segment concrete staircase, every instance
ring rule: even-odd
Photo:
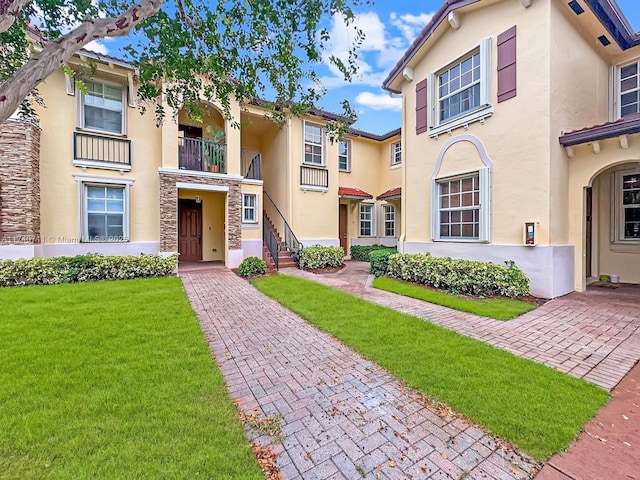
[[[279,268],[297,268],[297,265],[287,248],[285,243],[266,212],[264,212],[265,223],[262,228],[270,228],[278,240],[279,250],[278,260]],[[263,246],[263,258],[267,264],[268,268],[275,269],[275,263],[268,250],[265,244]]]

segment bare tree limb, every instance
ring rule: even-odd
[[[19,15],[22,10],[30,0],[0,0],[0,33],[7,31],[11,26]]]
[[[30,58],[28,62],[0,86],[0,123],[4,122],[19,106],[29,93],[41,82],[72,57],[74,53],[92,41],[101,38],[122,36],[126,35],[138,24],[144,20],[156,14],[162,7],[164,0],[143,0],[134,5],[117,18],[95,18],[87,20],[72,31],[46,44],[42,51]],[[24,0],[14,0],[18,2],[27,2]]]

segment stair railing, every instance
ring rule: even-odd
[[[267,249],[275,265],[276,270],[280,269],[279,268],[279,251],[280,249],[279,242],[268,220],[266,212],[263,212],[263,242]]]
[[[302,243],[298,240],[290,226],[281,212],[273,200],[266,191],[263,191],[265,197],[267,198],[278,214],[284,225],[284,242],[288,251],[298,266],[299,266],[300,254],[303,248]]]

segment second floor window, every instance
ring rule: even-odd
[[[401,142],[396,142],[391,145],[390,152],[390,161],[392,166],[396,165],[400,165],[402,161],[402,155]]]
[[[342,171],[349,172],[351,169],[351,164],[350,160],[351,152],[351,140],[340,140],[338,146],[338,154],[339,170]]]
[[[304,163],[315,165],[324,165],[324,134],[322,126],[304,122]]]
[[[438,81],[437,89],[438,103],[438,117],[440,123],[457,117],[480,106],[480,80],[481,76],[480,61],[480,54],[478,51],[460,62],[450,66],[444,71],[437,75]]]
[[[636,62],[620,68],[620,116],[623,117],[627,115],[640,112],[640,102],[639,67],[639,63]]]
[[[124,89],[121,85],[111,84],[88,80],[84,82],[88,91],[82,95],[82,127],[84,128],[119,134],[124,133]]]

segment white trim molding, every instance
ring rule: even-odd
[[[127,172],[131,171],[131,165],[111,162],[92,161],[88,160],[83,160],[73,159],[73,165],[80,168],[84,171],[89,168],[120,171],[121,172]]]
[[[235,175],[220,173],[203,172],[183,169],[170,168],[164,167],[159,167],[158,172],[162,174],[180,175],[193,177],[210,178],[215,178],[223,180],[244,181],[244,177],[239,175]]]
[[[176,189],[195,190],[205,191],[220,192],[229,192],[229,186],[217,185],[213,185],[196,183],[186,182],[176,182]]]

